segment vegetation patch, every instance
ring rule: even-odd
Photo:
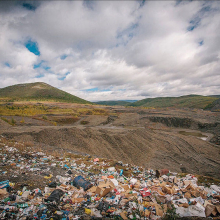
[[[1,119],[9,124],[14,126],[16,124],[16,120],[15,122],[14,118],[10,118],[12,119],[10,120],[4,117],[1,117]]]
[[[180,134],[188,136],[202,137],[208,137],[198,132],[189,132],[183,131],[179,131],[179,135]]]
[[[53,121],[54,121],[60,125],[71,124],[72,124],[78,121],[80,119],[78,117],[70,116],[68,117],[59,117],[61,118],[57,117],[51,117]]]
[[[85,125],[90,123],[87,121],[81,121],[80,124]]]
[[[76,117],[86,115],[106,115],[108,114],[106,110],[105,109],[95,108],[77,108],[79,107],[73,108],[63,108],[55,106],[49,106],[41,104],[42,105],[38,105],[28,104],[30,105],[24,104],[4,104],[0,105],[0,115],[9,116],[28,116],[45,115],[49,115],[56,114],[54,115],[61,114],[70,114]],[[44,120],[48,120],[44,117],[48,117],[46,116],[42,116]]]
[[[208,176],[196,175],[196,176],[198,179],[198,184],[202,184],[209,187],[211,185],[218,185],[220,184],[220,180],[213,177]]]
[[[90,108],[92,109],[86,108],[78,108],[77,110],[76,108],[76,113],[78,116],[89,115],[108,115],[108,113],[105,109],[95,108]]]
[[[43,115],[42,118],[44,120],[48,120],[47,116],[45,115]]]
[[[172,203],[171,206],[171,207],[167,209],[165,216],[161,219],[164,220],[176,220],[180,217],[177,213],[176,215],[176,209]]]
[[[9,116],[32,116],[40,114],[47,114],[48,112],[48,107],[47,107],[43,105],[9,105],[0,105],[0,115]]]

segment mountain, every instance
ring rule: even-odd
[[[182,107],[191,108],[199,108],[203,109],[204,108],[208,105],[212,103],[219,98],[215,97],[208,96],[194,95],[186,95],[188,96],[172,97],[167,97],[149,98],[145,99],[132,103],[131,102],[128,106],[150,107],[155,108],[162,108],[169,107],[184,108]]]
[[[0,89],[0,99],[3,99],[9,101],[34,101],[32,100],[41,101],[49,101],[66,102],[84,104],[92,104],[92,103],[78,97],[70,94],[54,87],[42,82],[37,82],[35,83],[18,84],[16,85],[10,86],[3,88]]]
[[[106,105],[113,106],[117,105],[121,106],[125,106],[129,104],[138,101],[136,100],[118,100],[114,101],[103,101],[93,102],[99,105]]]

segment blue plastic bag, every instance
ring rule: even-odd
[[[73,182],[73,186],[78,187],[78,186],[83,188],[85,191],[92,187],[93,186],[90,182],[86,180],[81,176],[78,176],[74,178]]]
[[[6,188],[10,187],[9,182],[9,180],[4,181],[0,182],[0,189]]]

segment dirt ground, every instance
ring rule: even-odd
[[[4,121],[0,119],[0,134],[7,138],[11,138],[17,141],[30,141],[36,146],[59,152],[64,151],[70,151],[81,154],[85,154],[118,160],[155,169],[167,168],[175,172],[185,172],[211,176],[220,178],[219,168],[220,168],[220,132],[220,113],[200,110],[178,109],[161,109],[163,110],[119,107],[102,107],[108,111],[108,115],[83,115],[76,120],[70,115],[65,115],[47,116],[47,120],[38,120],[43,116],[31,117],[24,117],[14,116],[15,120],[23,123],[18,123],[14,126],[10,125]],[[58,105],[64,108],[75,108],[72,104]],[[83,106],[87,108],[100,108],[100,106]],[[64,119],[68,117],[71,119],[66,123]],[[53,120],[62,122],[55,125]],[[11,116],[6,116],[9,121]],[[52,102],[47,105],[55,105]]]

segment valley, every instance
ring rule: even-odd
[[[220,113],[207,111],[196,109],[177,109],[173,108],[159,109],[149,109],[138,107],[111,106],[88,105],[69,103],[39,102],[30,102],[22,103],[20,102],[11,104],[15,110],[25,105],[28,113],[28,108],[34,109],[45,108],[45,113],[26,116],[21,114],[1,116],[0,125],[0,134],[7,138],[31,143],[40,149],[45,149],[49,152],[56,151],[60,153],[69,152],[86,155],[108,158],[143,166],[146,168],[161,169],[166,168],[179,173],[191,173],[203,175],[212,176],[219,178],[220,156]],[[10,123],[14,120],[14,124]]]

